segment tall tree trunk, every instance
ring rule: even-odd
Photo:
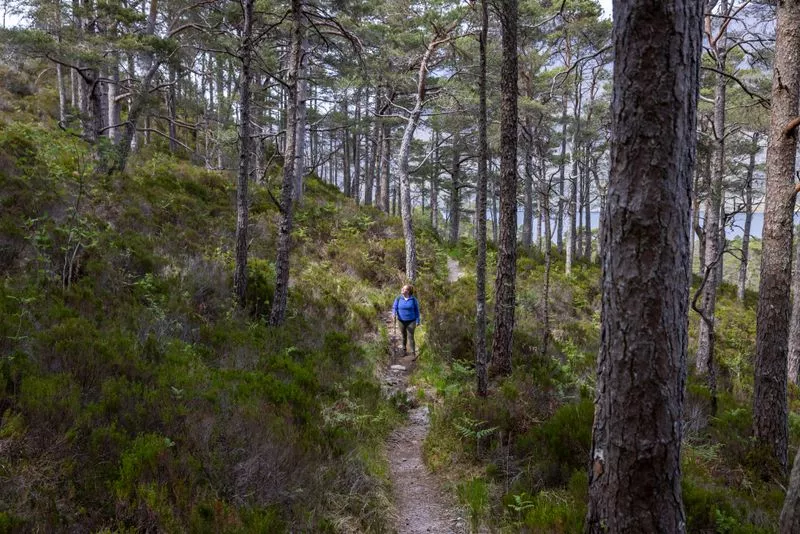
[[[478,174],[476,188],[476,236],[477,248],[476,271],[476,368],[477,392],[479,396],[485,397],[488,393],[486,330],[487,321],[486,316],[486,215],[488,145],[487,98],[487,50],[489,20],[488,15],[488,0],[481,0],[481,28],[479,38],[479,101]]]
[[[376,183],[380,188],[380,180],[375,180],[378,170],[379,155],[382,145],[382,129],[377,118],[377,108],[376,110],[376,118],[372,127],[373,133],[371,137],[371,153],[369,158],[367,171],[365,179],[364,200],[364,205],[372,205],[373,201],[373,190]],[[379,197],[379,193],[375,195],[376,201]],[[376,103],[376,108],[379,106]]]
[[[439,215],[438,196],[438,181],[440,164],[439,153],[439,132],[435,129],[433,133],[434,152],[431,176],[431,187],[430,196],[431,210],[430,214],[431,220],[431,224],[435,232],[438,232]]]
[[[350,197],[352,193],[352,178],[351,173],[350,148],[350,130],[348,125],[349,121],[349,103],[345,92],[345,97],[342,103],[342,110],[344,117],[344,127],[342,130],[342,152],[343,174],[343,192],[345,196]]]
[[[240,307],[244,307],[246,303],[247,277],[249,200],[248,191],[252,145],[251,129],[250,125],[253,72],[251,66],[255,46],[252,37],[254,6],[255,0],[241,0],[243,18],[240,56],[242,67],[240,85],[240,114],[239,135],[240,139],[239,170],[237,182],[237,214],[234,283],[234,295]],[[174,71],[170,68],[170,78],[174,79]]]
[[[500,0],[499,13],[502,28],[501,99],[500,120],[501,152],[500,189],[500,208],[501,214],[495,289],[495,331],[492,348],[492,360],[499,374],[510,375],[512,368],[512,340],[515,312],[516,241],[517,223],[517,156],[518,86],[517,31],[518,5],[517,0]]]
[[[727,46],[725,29],[721,29],[716,41],[716,67],[719,71],[715,76],[715,88],[713,130],[714,141],[713,146],[713,162],[709,195],[705,216],[704,232],[705,236],[705,257],[703,262],[704,276],[706,280],[703,292],[702,314],[708,319],[700,322],[696,367],[698,374],[708,376],[709,385],[713,386],[715,379],[714,345],[715,325],[714,320],[717,290],[720,282],[718,266],[721,261],[724,248],[724,240],[720,240],[720,230],[722,226],[720,216],[723,197],[723,183],[725,171],[725,137],[724,133],[725,123],[726,87],[728,79],[724,74],[726,67]],[[720,0],[718,4],[719,13],[724,17],[728,11],[727,0]],[[727,27],[727,19],[720,23],[723,28]]]
[[[456,133],[452,149],[451,183],[449,213],[449,242],[453,244],[457,243],[460,231],[460,218],[461,210],[460,191],[461,185],[460,180],[461,176],[460,171],[460,164],[459,137]]]
[[[568,222],[565,265],[565,273],[570,276],[577,249],[578,234],[577,229],[577,201],[578,179],[579,146],[580,136],[581,93],[580,88],[582,77],[578,68],[576,79],[576,83],[575,100],[573,110],[575,124],[570,155],[571,163],[570,177],[568,182],[567,209]]]
[[[177,136],[176,121],[177,117],[176,86],[176,73],[174,67],[169,67],[169,74],[168,104],[169,122],[169,151],[174,154],[177,150],[178,146],[176,142]],[[243,110],[240,108],[240,121],[243,122],[244,120]],[[253,72],[248,74],[250,83],[252,83]],[[242,51],[242,55],[251,54],[251,52],[246,52]],[[249,0],[242,0],[243,6]],[[244,77],[244,71],[240,83],[243,83]],[[244,107],[243,102],[240,107]],[[249,119],[249,109],[248,111],[248,121]],[[243,32],[243,41],[244,39],[244,30]],[[248,127],[248,136],[249,134],[249,125]],[[251,38],[247,37],[248,41]],[[252,19],[250,23],[252,26]],[[248,105],[250,104],[248,98]]]
[[[695,125],[703,2],[683,0],[657,4],[644,0],[614,3],[613,19],[614,55],[610,181],[603,230],[601,349],[598,356],[597,396],[589,478],[589,505],[586,528],[587,533],[686,533],[686,516],[682,506],[680,454],[686,363],[688,320],[690,197],[695,148]]]
[[[522,230],[522,246],[527,249],[531,247],[532,241],[533,203],[533,152],[534,132],[532,126],[532,122],[529,117],[526,120],[526,129],[529,133],[526,140],[525,157],[525,173],[523,185],[524,204]]]
[[[417,88],[413,107],[406,122],[397,160],[398,175],[399,179],[400,207],[405,242],[406,262],[406,276],[408,280],[413,282],[416,278],[417,262],[415,238],[413,228],[409,168],[409,159],[412,140],[421,116],[425,99],[428,64],[432,55],[439,45],[447,41],[447,35],[437,32],[428,45],[420,63],[418,71]]]
[[[351,197],[355,199],[357,205],[360,203],[361,162],[360,146],[361,144],[361,107],[362,103],[361,94],[361,90],[359,87],[356,92],[355,105],[355,114],[354,118],[355,122],[351,139],[353,170]]]
[[[567,126],[568,116],[567,111],[568,100],[566,91],[562,98],[562,113],[561,117],[562,127],[561,150],[560,154],[559,171],[558,196],[556,222],[556,243],[558,252],[563,252],[564,248],[563,222],[564,216],[564,208],[565,204],[564,199],[566,175],[565,177],[567,142]]]
[[[792,307],[790,329],[790,334],[788,342],[788,353],[787,376],[789,382],[796,384],[798,383],[798,373],[800,370],[800,236],[795,236],[793,265],[792,286]]]
[[[737,293],[737,298],[740,302],[744,301],[747,282],[747,275],[749,260],[749,245],[753,212],[753,180],[756,162],[756,156],[759,151],[759,132],[754,132],[753,137],[753,145],[750,155],[746,179],[744,195],[744,202],[745,218],[743,228],[741,259],[739,270]],[[798,341],[800,341],[800,329],[798,332]]]
[[[287,307],[291,241],[291,231],[293,223],[293,196],[297,130],[298,74],[300,70],[300,60],[303,36],[302,15],[303,0],[291,0],[292,27],[286,79],[287,83],[286,144],[284,155],[283,178],[281,196],[281,218],[275,266],[276,272],[275,292],[269,321],[271,325],[276,326],[284,323]]]
[[[390,213],[390,162],[391,158],[390,147],[390,126],[384,123],[382,126],[382,144],[380,166],[380,191],[379,208],[386,213]]]
[[[795,198],[794,185],[798,128],[788,128],[786,124],[798,118],[798,95],[800,91],[800,0],[783,0],[777,6],[777,26],[772,91],[771,120],[766,161],[766,188],[762,259],[757,314],[757,328],[753,415],[754,433],[757,443],[767,449],[778,465],[785,471],[787,466],[788,415],[787,410],[787,350],[791,305],[790,293],[791,271],[791,252]]]
[[[800,534],[800,448],[795,458],[787,492],[780,518],[780,534]]]
[[[295,153],[296,152],[294,173],[293,198],[294,202],[301,202],[303,195],[303,188],[305,169],[305,157],[306,145],[308,84],[306,56],[310,47],[309,43],[307,39],[303,39],[301,45],[301,52],[300,63],[298,68],[297,109],[296,130],[297,128]]]
[[[590,261],[592,257],[592,231],[591,208],[591,195],[590,179],[588,169],[590,162],[587,155],[586,167],[582,173],[584,197],[584,217],[585,221],[584,226],[584,246],[583,257]]]
[[[491,207],[492,219],[492,239],[495,244],[498,242],[498,213],[497,198],[498,194],[497,189],[497,177],[491,179],[491,197],[492,203]],[[491,163],[491,154],[489,160]]]
[[[120,57],[118,51],[112,54],[111,76],[112,80],[108,85],[108,104],[109,114],[108,119],[109,127],[107,134],[114,144],[118,143],[121,137],[121,132],[118,125],[121,123],[121,116],[120,105],[117,100],[118,90],[120,82],[120,74],[119,63]]]

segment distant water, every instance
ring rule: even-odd
[[[729,222],[726,228],[726,235],[729,240],[743,235],[743,228],[745,219],[745,215],[740,213],[735,215]],[[759,212],[752,215],[750,235],[754,237],[761,238],[763,227],[763,213]],[[591,226],[593,230],[597,230],[599,223],[599,212],[591,212]],[[534,217],[533,226],[533,236],[538,235],[538,220]],[[523,213],[521,209],[518,213],[518,221],[520,228],[522,225]],[[555,224],[556,218],[551,218],[552,229],[555,231]],[[800,218],[796,213],[795,218],[795,224],[800,223]]]

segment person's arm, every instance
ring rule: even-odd
[[[398,319],[399,315],[398,305],[399,297],[396,297],[393,304],[393,314],[395,321]]]
[[[416,324],[419,325],[421,321],[421,316],[419,308],[418,300],[414,297],[413,296],[414,307],[415,305],[416,317]]]

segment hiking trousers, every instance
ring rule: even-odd
[[[411,352],[415,355],[415,349],[414,330],[416,326],[416,320],[407,321],[399,320],[402,337],[402,343],[404,355],[407,350],[407,342],[410,337],[410,344]]]

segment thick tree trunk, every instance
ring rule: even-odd
[[[711,384],[714,380],[714,346],[713,342],[715,325],[714,320],[717,292],[720,280],[718,267],[724,250],[724,240],[719,239],[722,226],[720,215],[722,209],[723,193],[723,184],[725,172],[725,135],[724,137],[727,76],[721,73],[725,71],[727,52],[726,32],[723,28],[719,33],[716,43],[716,67],[720,72],[715,75],[715,88],[713,130],[714,139],[713,146],[713,158],[709,196],[705,216],[704,232],[705,236],[705,256],[703,260],[703,274],[707,281],[703,290],[702,311],[709,321],[701,321],[696,359],[696,369],[699,375],[707,375]],[[727,0],[720,0],[718,6],[719,14],[727,15]],[[720,23],[726,28],[727,20]]]
[[[614,55],[614,85],[612,103],[611,169],[603,231],[601,338],[589,486],[588,533],[686,533],[686,517],[682,506],[680,455],[687,344],[690,267],[689,248],[690,197],[695,148],[695,123],[701,38],[702,3],[686,0],[655,4],[646,0],[615,1],[613,15]]]
[[[767,449],[780,468],[785,471],[787,466],[788,415],[787,410],[787,350],[791,305],[790,293],[791,273],[791,251],[793,228],[795,162],[798,132],[797,128],[786,131],[787,123],[798,116],[798,94],[800,90],[800,0],[785,0],[778,3],[775,54],[772,89],[771,121],[766,161],[766,185],[762,259],[757,314],[757,328],[753,415],[754,433],[757,443]]]
[[[516,240],[517,228],[517,156],[518,86],[517,29],[518,5],[517,0],[501,0],[499,7],[502,31],[502,59],[500,77],[502,90],[501,95],[500,123],[501,149],[500,192],[500,235],[498,245],[497,271],[495,286],[495,325],[492,349],[492,360],[499,374],[510,375],[512,368],[512,341],[515,313]]]
[[[247,279],[249,198],[248,191],[252,147],[251,126],[251,104],[253,73],[251,66],[253,57],[254,45],[252,38],[254,7],[255,0],[240,0],[243,14],[242,35],[240,51],[240,57],[242,66],[240,84],[240,113],[239,136],[240,147],[239,162],[239,171],[237,181],[237,212],[234,283],[234,295],[240,307],[244,307],[246,303]],[[170,77],[173,78],[173,72],[170,68]]]
[[[481,0],[481,27],[479,39],[480,58],[479,63],[479,101],[478,174],[476,188],[476,240],[477,248],[476,271],[476,368],[477,392],[479,396],[484,397],[488,394],[487,352],[486,341],[486,296],[485,292],[486,280],[486,219],[487,175],[488,144],[487,99],[487,50],[489,20],[488,15],[488,0]]]
[[[276,272],[276,283],[269,323],[274,326],[284,323],[287,307],[291,242],[291,233],[293,222],[293,198],[295,159],[296,158],[298,77],[303,36],[302,15],[303,0],[291,0],[292,26],[289,57],[286,77],[287,85],[286,136],[281,197],[281,217],[275,266]]]

